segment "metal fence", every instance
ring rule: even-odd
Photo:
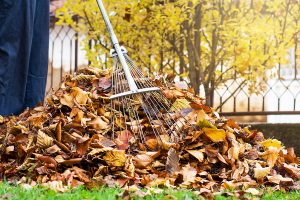
[[[291,49],[290,58],[290,62],[284,66],[280,65],[271,70],[266,70],[266,72],[271,71],[275,72],[272,78],[264,78],[258,81],[258,85],[261,87],[255,92],[251,93],[244,79],[234,78],[233,80],[225,82],[223,85],[215,89],[214,107],[216,107],[218,111],[224,115],[229,116],[271,115],[300,115],[300,74],[295,64],[296,64],[295,59],[297,59],[294,49]]]
[[[51,17],[50,29],[49,48],[49,55],[48,72],[47,91],[49,92],[52,88],[57,88],[63,79],[65,74],[71,74],[77,70],[79,65],[79,57],[82,53],[79,47],[80,45],[80,38],[77,32],[76,32],[71,28],[67,26],[59,26],[55,25],[56,19],[53,17]]]
[[[284,115],[300,114],[300,75],[299,71],[293,64],[296,56],[291,55],[291,67],[286,67],[278,66],[278,76],[268,80],[261,80],[261,85],[265,88],[257,93],[249,93],[247,86],[240,84],[244,81],[237,78],[233,80],[225,82],[224,84],[215,90],[214,107],[221,113],[228,116],[262,115]],[[62,80],[65,74],[72,73],[78,69],[78,67],[88,65],[89,61],[85,57],[85,52],[80,49],[80,43],[84,37],[79,35],[69,27],[65,26],[54,26],[53,19],[52,20],[52,25],[50,29],[50,34],[49,63],[48,92],[52,88],[56,88]]]

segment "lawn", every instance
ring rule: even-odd
[[[83,188],[80,188],[70,192],[62,193],[58,193],[54,191],[45,188],[37,187],[30,189],[26,189],[18,186],[14,186],[3,183],[0,183],[0,200],[5,199],[32,200],[36,199],[41,200],[47,199],[48,200],[59,200],[57,199],[67,200],[98,199],[112,200],[117,199],[127,199],[121,197],[122,189],[118,188],[110,188],[104,187],[96,190],[87,190]],[[161,193],[157,194],[149,195],[142,199],[151,200],[162,199],[166,200],[181,199],[187,200],[194,199],[201,199],[199,196],[188,190],[174,190],[166,189]],[[280,191],[274,192],[270,191],[265,193],[262,197],[262,199],[269,200],[279,200],[283,199],[296,200],[300,199],[300,191],[296,191],[290,192],[285,193]],[[232,197],[216,196],[215,199],[218,200],[233,199]],[[140,199],[142,198],[136,197],[133,199]]]

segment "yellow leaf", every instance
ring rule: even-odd
[[[196,121],[198,122],[195,124],[201,128],[209,128],[218,129],[216,127],[211,124],[208,120],[204,119],[203,120],[200,114],[200,119]],[[198,116],[197,117],[198,119]]]
[[[198,110],[197,115],[197,124],[204,120],[205,120],[205,119],[207,115],[204,110]]]
[[[110,150],[112,151],[107,151],[105,156],[103,158],[107,163],[110,166],[121,167],[125,165],[126,158],[125,151],[123,150]]]
[[[203,130],[207,137],[208,137],[214,142],[223,142],[226,138],[226,133],[225,131],[221,129],[207,128],[203,128]]]
[[[282,147],[281,142],[279,140],[275,139],[268,139],[259,143],[265,148],[273,147],[279,149],[283,148]]]
[[[49,147],[52,146],[53,142],[53,138],[50,137],[45,133],[40,130],[38,131],[37,142],[37,146],[44,149]]]
[[[235,158],[233,159],[238,160],[239,156],[239,148],[236,146],[232,147],[228,150],[228,158],[230,159]]]
[[[185,108],[190,108],[189,101],[185,99],[178,99],[180,98],[176,99],[176,101],[175,101],[170,109],[172,111],[181,110]]]
[[[268,150],[261,154],[262,158],[266,160],[268,165],[268,166],[273,167],[275,164],[277,160],[279,153],[279,149],[278,149],[275,147],[269,147]]]

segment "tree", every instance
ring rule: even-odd
[[[241,79],[241,87],[247,84],[252,92],[261,89],[259,80],[267,77],[266,70],[287,62],[287,50],[294,46],[296,52],[299,29],[299,14],[300,0],[276,0],[272,1],[258,0],[247,0],[243,1],[235,0],[147,0],[140,1],[130,0],[124,1],[108,0],[104,1],[117,34],[121,42],[127,47],[130,54],[139,66],[151,73],[155,71],[161,71],[165,73],[174,73],[190,83],[197,94],[201,85],[205,87],[205,96],[208,104],[212,106],[214,97],[214,89],[232,79]],[[110,49],[110,42],[95,0],[67,0],[66,6],[59,11],[60,22],[71,26],[82,34],[86,36],[84,47],[93,66],[101,65],[99,56]],[[91,49],[88,44],[89,40],[95,40],[95,47]],[[79,20],[75,21],[73,16],[78,16]]]

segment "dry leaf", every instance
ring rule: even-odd
[[[260,155],[261,157],[267,161],[268,166],[273,167],[275,165],[275,161],[276,162],[279,155],[279,149],[276,147],[270,147],[272,146],[268,147],[268,150],[261,154]]]
[[[59,121],[56,127],[56,138],[58,142],[61,142],[62,136],[62,121]]]
[[[272,167],[264,167],[266,168],[260,167],[262,166],[258,163],[256,163],[256,165],[254,169],[254,177],[258,180],[262,180],[269,175],[271,168]]]
[[[124,169],[128,176],[130,177],[134,177],[135,175],[135,165],[133,164],[133,160],[132,156],[128,156],[125,162],[125,166]]]
[[[46,105],[26,110],[22,114],[1,119],[0,139],[2,144],[0,153],[1,161],[0,166],[1,176],[27,184],[31,179],[33,184],[40,184],[47,183],[57,190],[64,191],[65,187],[75,187],[83,185],[89,188],[98,187],[102,185],[127,187],[131,191],[139,195],[151,194],[156,190],[150,189],[146,192],[139,192],[139,186],[161,186],[173,188],[181,187],[194,189],[197,195],[203,194],[207,198],[212,198],[212,194],[227,189],[238,189],[233,193],[225,193],[242,199],[246,193],[257,195],[257,187],[261,186],[287,190],[299,188],[300,171],[299,160],[292,149],[286,149],[279,140],[271,139],[265,140],[262,132],[242,128],[234,121],[221,116],[211,108],[205,105],[203,99],[193,94],[190,89],[177,88],[170,83],[166,83],[161,75],[155,82],[167,96],[170,103],[162,101],[157,97],[157,105],[164,104],[154,111],[147,102],[150,95],[157,96],[157,92],[134,96],[130,102],[131,106],[122,110],[118,109],[119,105],[129,101],[130,96],[111,102],[109,98],[111,94],[111,78],[108,70],[102,70],[90,67],[78,70],[75,75],[67,75],[60,88],[48,96]],[[158,119],[149,120],[146,115],[157,115]],[[139,116],[131,122],[132,114]],[[175,129],[180,130],[178,134],[174,133]],[[119,131],[113,133],[112,127]],[[139,134],[140,126],[143,133]]]
[[[282,147],[281,142],[276,139],[269,139],[261,142],[260,143],[263,147],[267,149],[267,148],[271,147],[279,149],[283,148]]]
[[[192,167],[189,164],[184,167],[182,169],[181,174],[182,172],[184,182],[193,182],[196,177],[197,173],[197,170],[196,169]]]
[[[269,182],[271,183],[278,184],[278,185],[282,182],[286,183],[289,182],[291,184],[294,182],[292,178],[285,178],[280,175],[276,175],[272,176],[267,176]]]
[[[125,151],[123,150],[110,150],[109,152],[108,150],[103,158],[107,163],[110,167],[111,166],[121,167],[125,165],[126,158]]]
[[[134,155],[133,160],[135,167],[140,168],[145,168],[152,163],[153,159],[151,156],[144,154],[139,154],[135,156]]]
[[[90,126],[94,129],[99,131],[104,130],[108,128],[109,128],[109,127],[108,123],[101,119],[103,118],[100,117],[98,117],[96,118],[87,124],[89,124],[89,126]]]
[[[186,151],[196,158],[197,158],[199,162],[203,162],[204,158],[204,155],[202,151],[198,150],[186,150]]]
[[[207,128],[203,128],[203,130],[206,136],[210,138],[213,142],[223,142],[226,138],[226,132],[222,129]]]
[[[53,145],[53,138],[49,137],[47,134],[40,130],[38,131],[37,142],[37,146],[44,149],[49,147]]]
[[[166,170],[169,174],[173,174],[179,171],[180,170],[179,161],[179,157],[175,149],[171,148],[170,148],[168,152],[168,156],[166,162]]]

